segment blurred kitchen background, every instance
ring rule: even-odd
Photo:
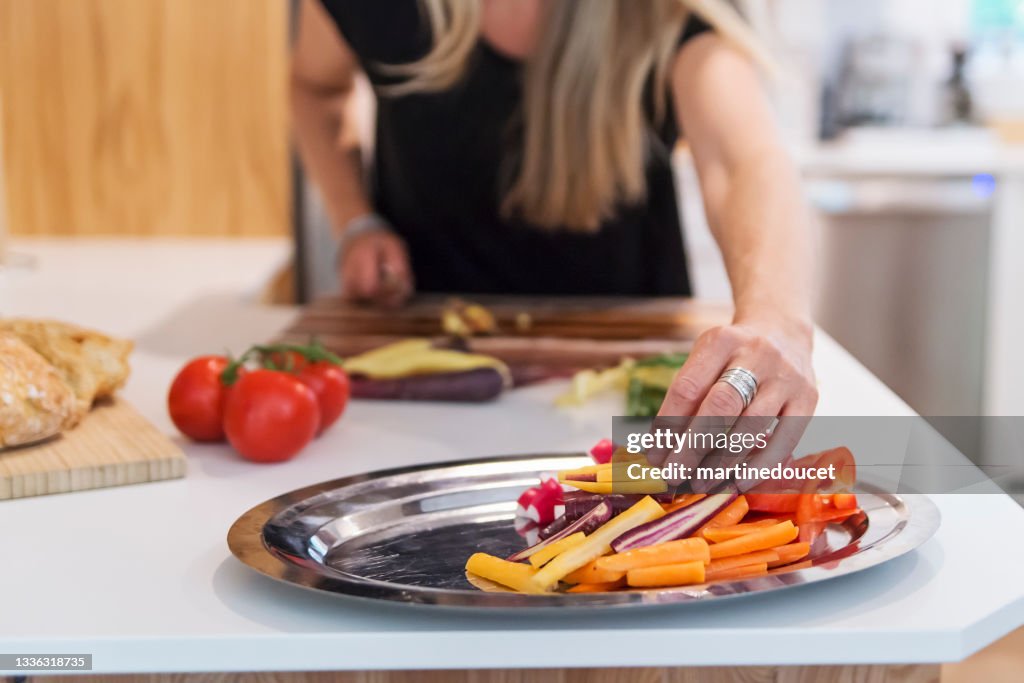
[[[820,215],[821,288],[817,312],[822,326],[921,413],[939,415],[1024,415],[1024,365],[1017,356],[1024,343],[1024,269],[1017,264],[1024,251],[1024,0],[745,0],[742,8],[785,66],[786,75],[770,85],[785,135],[806,176],[808,196]],[[9,269],[19,267],[18,240],[61,238],[136,238],[270,239],[280,245],[283,266],[295,245],[295,261],[279,273],[269,294],[278,300],[305,299],[334,289],[333,246],[314,193],[293,164],[287,133],[287,48],[294,3],[284,0],[0,0],[0,181],[6,188],[6,215],[0,194],[0,251]],[[719,256],[706,228],[692,170],[683,144],[678,155],[686,230],[699,296],[727,300],[729,293]],[[372,103],[367,95],[356,107],[368,130]]]

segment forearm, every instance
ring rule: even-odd
[[[365,184],[358,141],[349,117],[345,115],[348,94],[327,94],[300,82],[293,82],[291,86],[291,105],[295,140],[306,171],[321,190],[327,213],[335,230],[340,231],[355,218],[373,210]]]
[[[774,145],[767,145],[760,151],[752,153],[732,168],[723,168],[705,182],[705,201],[710,227],[721,249],[732,288],[737,322],[760,320],[771,317],[809,328],[815,277],[811,250],[812,238],[812,219],[803,198],[796,170],[782,149]]]

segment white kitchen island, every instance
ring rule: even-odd
[[[257,575],[230,556],[224,539],[231,522],[253,505],[291,489],[367,470],[488,455],[583,450],[610,429],[610,417],[622,409],[612,397],[569,412],[552,408],[560,383],[513,391],[494,404],[474,406],[354,401],[339,424],[291,462],[265,467],[240,460],[227,446],[180,443],[190,456],[189,475],[182,480],[2,502],[0,508],[0,653],[92,653],[95,672],[269,671],[714,666],[956,662],[1023,624],[1024,512],[1004,495],[934,496],[944,519],[936,536],[915,552],[852,576],[772,594],[737,600],[628,611],[538,614],[475,613],[367,602],[304,591]],[[253,293],[285,256],[284,242],[20,242],[13,248],[36,258],[36,269],[0,273],[0,315],[54,316],[136,339],[134,373],[123,395],[169,436],[175,434],[164,408],[165,392],[176,370],[188,357],[269,338],[292,318],[294,311],[256,305]],[[829,338],[820,334],[815,351],[821,391],[819,413],[837,415],[900,415],[910,409]]]

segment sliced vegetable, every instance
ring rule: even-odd
[[[615,450],[615,444],[608,438],[599,440],[591,449],[590,454],[595,462],[600,464],[610,462]]]
[[[851,510],[857,508],[857,499],[855,494],[851,493],[835,493],[832,497],[832,506],[838,510]]]
[[[517,562],[525,560],[543,548],[563,538],[578,532],[589,534],[600,527],[612,518],[611,506],[605,503],[601,503],[577,520],[560,531],[538,543],[516,553],[509,557],[508,561]]]
[[[531,566],[509,561],[484,553],[475,553],[467,560],[466,571],[511,588],[521,592],[532,593],[539,592],[532,581],[537,570]]]
[[[463,371],[443,372],[395,378],[372,378],[354,374],[350,378],[352,397],[364,399],[426,401],[481,402],[496,399],[505,388],[508,379],[497,369],[490,366]]]
[[[548,545],[529,557],[529,563],[538,569],[562,552],[578,545],[584,541],[587,536],[582,532],[577,532]]]
[[[662,480],[625,480],[627,481],[603,482],[592,482],[566,481],[565,483],[587,492],[602,494],[612,494],[616,493],[625,494],[653,494],[666,492],[668,488],[666,482]]]
[[[732,556],[713,560],[708,564],[708,572],[714,572],[733,568],[759,564],[769,564],[779,560],[779,556],[777,552],[773,550],[761,550],[755,552]]]
[[[635,549],[623,553],[613,554],[599,558],[595,561],[598,568],[616,571],[627,571],[645,567],[684,563],[698,560],[707,564],[710,560],[710,554],[707,542],[700,538],[687,538]]]
[[[702,532],[702,536],[706,539],[711,542],[717,543],[744,535],[758,529],[778,524],[781,520],[768,518],[759,521],[714,528],[705,528]]]
[[[776,547],[771,549],[778,555],[778,560],[768,563],[769,568],[774,568],[795,562],[802,559],[808,555],[810,551],[810,544],[805,542],[798,542]]]
[[[762,576],[767,574],[767,563],[754,564],[718,570],[713,570],[709,569],[706,573],[706,581],[710,582],[714,581],[733,580]]]
[[[571,593],[597,593],[614,591],[627,586],[625,576],[617,581],[604,583],[588,584],[578,584],[569,588],[566,592]]]
[[[712,560],[769,549],[786,544],[797,538],[800,529],[788,521],[757,530],[743,536],[711,545],[710,552]]]
[[[552,590],[563,577],[608,552],[613,541],[628,531],[658,518],[665,514],[661,506],[653,498],[645,497],[629,509],[613,518],[589,535],[583,543],[559,555],[537,572],[532,581],[536,588],[545,591]]]
[[[609,494],[605,495],[571,490],[564,493],[565,514],[569,521],[574,521],[600,503],[607,502],[612,508],[613,516],[630,508],[643,498],[645,494]],[[650,494],[655,500],[661,504],[671,501],[672,497],[671,493],[666,492],[661,494]]]
[[[539,538],[543,540],[555,535],[567,527],[571,521],[564,513],[548,525],[540,529],[539,530]]]
[[[694,504],[665,515],[659,519],[639,526],[612,540],[612,548],[618,553],[626,552],[634,549],[684,538],[690,536],[735,500],[738,494],[734,491],[729,493],[712,494]]]
[[[749,510],[745,496],[741,495],[699,529],[694,535],[702,536],[707,529],[735,525],[741,522]]]
[[[705,579],[705,563],[698,560],[682,563],[641,568],[630,570],[627,574],[627,583],[634,587],[662,587],[687,585],[703,583]]]
[[[667,513],[686,507],[701,500],[707,496],[703,493],[692,493],[673,497],[672,502],[664,506]]]
[[[614,582],[622,579],[625,575],[625,571],[604,569],[598,567],[596,559],[566,575],[562,580],[567,583],[576,584],[594,584]]]
[[[791,513],[796,511],[800,495],[797,493],[746,493],[745,495],[750,510],[771,513]]]

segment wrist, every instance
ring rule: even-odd
[[[746,312],[738,310],[733,319],[733,324],[755,329],[771,337],[780,336],[804,344],[809,348],[812,344],[814,329],[813,321],[809,313],[762,308],[758,310]]]
[[[366,212],[348,221],[340,231],[338,239],[338,258],[342,257],[347,249],[355,240],[364,235],[372,233],[387,233],[394,234],[394,230],[390,224],[385,218],[374,212]]]

